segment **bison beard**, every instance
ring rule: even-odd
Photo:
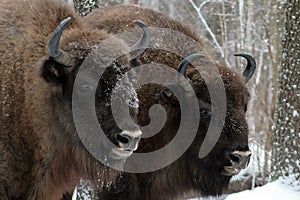
[[[5,0],[0,2],[0,39],[1,43],[0,54],[0,199],[60,199],[63,193],[71,192],[80,178],[89,179],[95,186],[113,183],[115,176],[119,173],[106,167],[98,161],[85,149],[76,132],[72,114],[72,92],[82,96],[91,88],[90,81],[93,77],[89,76],[84,84],[73,91],[74,81],[78,70],[85,57],[102,41],[108,39],[111,35],[104,30],[99,30],[88,26],[89,22],[84,18],[77,17],[70,8],[59,1],[33,0],[17,1]],[[123,131],[119,129],[113,119],[110,106],[109,96],[117,81],[117,77],[121,77],[129,68],[129,60],[131,55],[123,55],[112,63],[100,80],[96,92],[96,113],[103,130],[118,151],[113,156],[116,160],[121,162],[128,157],[128,152],[135,150],[141,134],[137,126],[124,122],[128,129]],[[98,49],[102,59],[121,49],[131,49],[122,40],[117,39],[104,49]],[[135,90],[129,82],[127,87],[128,96],[134,98]],[[136,46],[142,47],[147,44],[148,35],[145,40],[141,39]],[[143,28],[145,35],[147,31],[140,21],[136,23]],[[136,111],[136,104],[131,109],[134,115]],[[138,55],[139,51],[133,54]],[[69,26],[70,17],[72,19]],[[108,153],[113,151],[108,149]]]

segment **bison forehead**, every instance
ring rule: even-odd
[[[118,97],[118,98],[126,101],[127,105],[131,108],[135,110],[137,110],[139,105],[138,106],[139,101],[138,98],[137,93],[133,85],[133,84],[135,81],[136,80],[128,76],[128,74],[123,75],[119,74],[117,76],[117,80],[116,84],[114,88],[114,92],[117,96],[114,97]]]
[[[241,73],[235,71],[228,68],[223,67],[219,67],[219,70],[225,86],[227,87],[244,88],[245,86],[245,81]]]
[[[195,93],[199,93],[196,91],[207,93],[207,84],[211,84],[214,85],[219,83],[219,78],[221,78],[225,88],[227,95],[230,94],[235,94],[238,96],[243,96],[246,90],[245,83],[245,81],[241,73],[235,71],[225,67],[219,66],[215,66],[215,69],[207,68],[207,66],[202,67],[202,66],[197,68],[191,68],[188,72],[188,76],[191,80],[193,86],[197,88]],[[246,96],[249,96],[249,92],[248,95]]]

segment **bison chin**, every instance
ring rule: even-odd
[[[193,190],[197,192],[199,196],[214,196],[221,195],[228,187],[230,180],[232,176],[228,176],[222,175],[221,164],[216,164],[216,163],[215,159],[210,158],[208,159],[201,159],[201,160],[197,162],[191,163],[188,165],[191,182]]]
[[[228,187],[230,180],[232,176],[237,175],[240,171],[248,166],[251,156],[251,152],[247,146],[243,147],[238,146],[237,148],[220,150],[220,144],[217,144],[215,149],[212,150],[212,152],[202,159],[198,158],[198,152],[199,148],[195,148],[195,142],[193,146],[185,154],[183,162],[189,172],[185,172],[189,175],[191,181],[192,187],[194,191],[198,191],[198,195],[205,196],[212,196],[221,195]]]

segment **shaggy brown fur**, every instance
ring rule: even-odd
[[[180,53],[184,56],[197,52],[205,55],[205,58],[201,58],[198,63],[204,72],[208,74],[213,67],[217,67],[220,72],[225,85],[227,98],[227,111],[225,123],[220,139],[208,156],[203,159],[198,159],[198,153],[209,124],[209,120],[202,119],[199,123],[198,133],[192,145],[184,155],[169,166],[157,171],[148,173],[136,174],[125,173],[120,176],[114,186],[100,192],[100,199],[121,200],[125,199],[130,200],[152,200],[183,199],[184,196],[192,191],[202,195],[220,195],[229,184],[230,176],[225,176],[221,174],[224,166],[228,165],[228,161],[224,156],[224,152],[238,149],[243,150],[248,150],[248,128],[245,116],[245,111],[249,98],[249,93],[245,85],[245,81],[241,74],[222,66],[217,65],[213,58],[212,54],[207,51],[201,40],[193,30],[179,22],[154,11],[136,6],[120,6],[101,10],[96,10],[86,18],[96,27],[107,30],[111,33],[120,33],[131,28],[130,22],[133,20],[140,20],[150,27],[157,27],[170,29],[180,32],[198,42],[196,46],[185,45],[187,41],[178,41],[171,37],[160,42],[154,38],[160,34],[152,36],[149,48],[132,63],[136,65],[154,62],[164,64],[175,69],[183,58],[172,51],[167,52],[155,47],[155,44],[164,45],[168,45],[168,43],[180,49]],[[148,112],[150,107],[155,104],[159,104],[164,106],[167,112],[168,116],[165,126],[158,134],[151,138],[143,139],[138,150],[140,152],[151,152],[164,146],[173,138],[177,131],[178,126],[180,122],[180,112],[176,98],[171,101],[167,101],[161,95],[165,88],[161,86],[150,84],[138,90],[140,105],[138,120],[140,125],[144,126],[150,123]],[[210,109],[210,97],[206,86],[198,71],[190,67],[188,74],[199,101],[199,108],[206,108]]]
[[[195,194],[203,196],[212,195],[220,195],[228,186],[231,177],[222,175],[223,166],[228,165],[228,161],[224,156],[224,152],[237,149],[248,150],[248,127],[245,118],[245,110],[249,97],[248,92],[244,85],[243,80],[239,75],[228,69],[219,67],[223,74],[227,74],[223,78],[226,87],[227,101],[227,114],[224,128],[217,144],[205,159],[199,159],[198,154],[210,121],[203,118],[204,122],[200,121],[197,135],[191,146],[180,158],[170,165],[157,171],[153,172],[139,174],[123,173],[112,187],[105,189],[100,192],[100,199],[117,200],[125,199],[132,200],[140,200],[138,199],[153,200],[184,199],[188,195]],[[177,133],[180,122],[180,114],[177,102],[173,104],[161,97],[162,92],[166,88],[156,85],[148,85],[138,90],[140,106],[140,111],[138,117],[141,126],[146,126],[151,122],[148,113],[151,106],[157,104],[163,105],[167,112],[168,117],[163,129],[156,135],[150,138],[142,140],[137,152],[151,152],[161,148],[170,142]],[[199,99],[199,108],[205,108],[209,107],[209,95],[207,90],[202,83],[198,84],[201,79],[194,71],[193,85]]]
[[[188,55],[192,52],[196,52],[204,54],[207,58],[211,58],[210,62],[214,63],[214,59],[212,59],[212,53],[207,50],[204,43],[195,30],[188,25],[182,23],[175,19],[172,19],[162,14],[149,9],[138,6],[124,6],[123,5],[114,7],[102,9],[96,9],[85,18],[90,22],[89,26],[92,26],[102,30],[106,30],[110,33],[116,34],[131,30],[135,28],[131,21],[138,20],[143,21],[149,28],[153,27],[157,28],[161,28],[169,30],[172,30],[185,35],[191,39],[187,41],[196,41],[199,45],[195,46],[189,44],[185,44],[186,41],[176,41],[171,40],[175,38],[169,38],[168,42],[172,44],[173,48],[177,42],[179,46],[176,50],[183,51],[179,53]],[[158,33],[152,32],[151,42],[149,48],[153,48],[156,42],[160,45],[169,45],[166,41],[162,41],[158,40],[165,38],[160,36],[160,32]],[[159,54],[155,55],[151,52],[150,60],[157,56],[163,57],[164,55],[160,56]],[[157,59],[162,61],[165,60],[171,60],[169,59]],[[188,49],[183,48],[187,46]],[[182,40],[184,38],[178,38]],[[147,54],[147,51],[144,53]],[[183,52],[188,51],[190,52]],[[144,57],[145,55],[141,56]]]
[[[1,45],[0,52],[0,199],[59,199],[63,193],[73,190],[81,177],[90,180],[97,185],[99,180],[110,184],[118,173],[105,167],[90,155],[81,143],[76,133],[71,110],[72,85],[78,66],[91,50],[93,46],[106,39],[110,36],[106,31],[92,29],[84,26],[80,18],[73,13],[72,9],[56,1],[42,0],[38,1],[32,0],[19,1],[11,0],[1,0],[0,5],[0,41]],[[47,46],[52,33],[60,22],[69,16],[73,19],[64,32],[60,47],[71,54],[72,58],[77,58],[77,65],[65,71],[46,71],[52,67],[61,65],[48,57]],[[109,108],[105,104],[108,98],[103,95],[103,101],[98,102],[97,114],[99,114],[99,122],[107,120],[103,130],[110,130],[114,127],[113,120],[109,119],[110,115]],[[116,40],[105,50],[123,47],[128,47],[120,41]],[[126,58],[122,58],[117,65],[122,65],[123,60],[127,64]],[[102,52],[105,54],[110,55],[110,52]],[[110,79],[111,73],[105,78]]]

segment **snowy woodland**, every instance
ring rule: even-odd
[[[249,53],[257,60],[257,69],[254,76],[248,84],[252,97],[248,110],[247,119],[249,124],[251,149],[253,154],[249,167],[240,175],[232,180],[228,193],[234,193],[246,190],[250,191],[219,197],[219,199],[238,200],[249,199],[300,199],[300,12],[300,0],[294,0],[160,0],[100,0],[96,1],[88,0],[74,0],[74,6],[82,15],[86,15],[97,7],[108,7],[120,4],[135,4],[151,8],[183,22],[187,24],[191,24],[206,41],[207,47],[213,52],[220,63],[241,71],[244,60],[234,58],[233,53]],[[86,191],[84,183],[78,187],[77,199],[91,198],[92,192],[83,195]]]

